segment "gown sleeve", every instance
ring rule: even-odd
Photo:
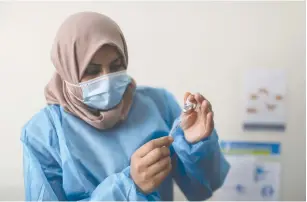
[[[112,174],[106,178],[96,187],[92,193],[84,193],[80,192],[76,193],[65,193],[63,186],[63,178],[62,174],[60,152],[57,148],[57,135],[55,130],[45,113],[40,113],[39,115],[34,117],[23,129],[21,139],[23,147],[23,161],[24,181],[26,201],[106,201],[151,201],[160,200],[159,195],[155,192],[149,195],[145,195],[138,191],[136,186],[130,176],[130,166],[127,167],[120,172]]]
[[[164,90],[165,98],[167,102],[168,113],[167,118],[172,125],[170,125],[171,131],[170,135],[173,136],[174,140],[172,146],[175,152],[174,156],[176,165],[173,165],[173,178],[185,195],[188,200],[199,200],[197,201],[205,200],[211,197],[214,191],[221,187],[226,177],[230,167],[228,162],[225,159],[220,149],[218,139],[218,135],[215,129],[209,137],[195,144],[191,144],[186,141],[184,136],[184,132],[180,127],[178,123],[181,112],[181,109],[173,95]]]

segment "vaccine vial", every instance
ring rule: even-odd
[[[185,113],[191,110],[194,110],[196,108],[196,104],[192,103],[191,102],[187,100],[183,107],[183,112]]]

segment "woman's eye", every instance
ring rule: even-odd
[[[101,71],[100,65],[99,67],[97,66],[89,66],[86,70],[85,74],[88,75],[96,75],[100,73]]]
[[[122,64],[116,64],[118,65],[115,64],[111,66],[111,71],[114,72],[115,72],[121,69],[123,66]]]

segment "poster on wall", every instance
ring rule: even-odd
[[[223,185],[220,189],[215,192],[212,199],[219,201],[279,201],[281,167],[279,162],[280,152],[280,143],[266,143],[244,142],[221,142],[221,148],[228,162],[230,163],[231,167]]]
[[[285,101],[286,85],[286,74],[284,70],[274,69],[252,69],[247,71],[244,80],[244,111],[243,130],[267,130],[284,131],[286,127]]]

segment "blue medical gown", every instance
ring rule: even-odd
[[[65,200],[73,201],[86,200],[100,201],[105,200],[153,201],[158,200],[169,201],[173,200],[173,187],[172,178],[176,182],[188,200],[204,200],[209,198],[215,190],[221,187],[230,167],[221,153],[218,142],[218,138],[215,129],[209,138],[193,145],[186,142],[181,128],[176,126],[181,109],[172,95],[162,88],[138,87],[136,91],[133,104],[126,120],[112,129],[104,130],[96,129],[77,117],[65,112],[60,105],[49,105],[36,114],[23,128],[21,139],[23,144],[24,164],[24,175],[26,200],[33,200],[37,201],[46,200],[50,201]],[[147,195],[141,193],[132,180],[130,174],[130,157],[135,151],[147,142],[156,138],[168,135],[174,125],[173,133],[174,141],[171,147],[173,170],[156,191]]]

